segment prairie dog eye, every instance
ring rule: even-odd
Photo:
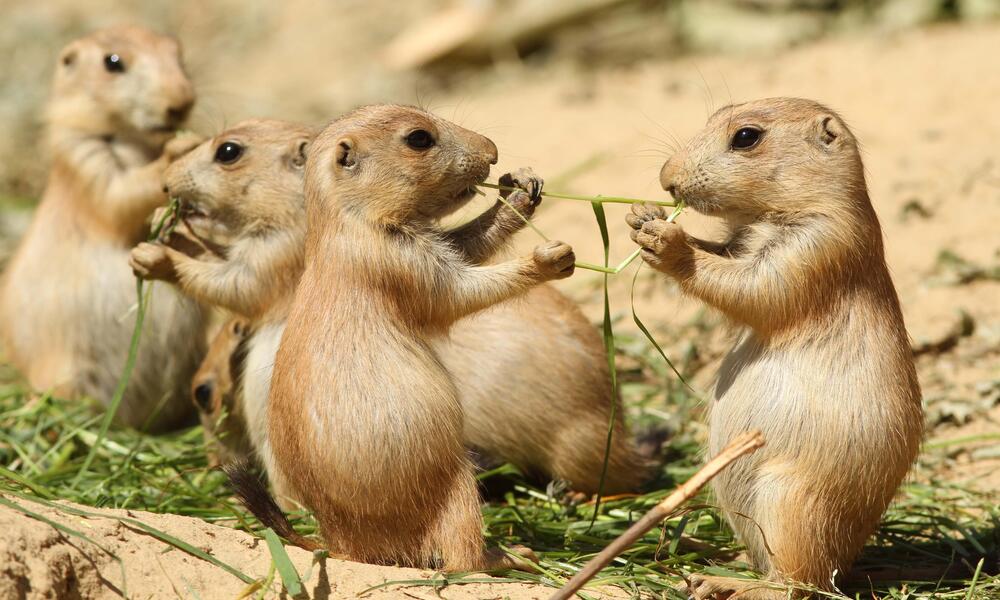
[[[731,142],[731,148],[735,150],[746,150],[752,148],[758,144],[763,134],[761,130],[754,127],[742,127],[734,135]]]
[[[431,147],[436,143],[433,137],[427,130],[418,129],[408,133],[405,139],[407,145],[411,148],[419,150],[424,150]]]
[[[108,72],[117,73],[121,73],[125,72],[125,63],[118,54],[113,53],[105,56],[104,59],[104,66]]]
[[[218,146],[214,156],[214,161],[223,164],[231,164],[238,160],[242,155],[244,148],[235,142],[227,141]]]

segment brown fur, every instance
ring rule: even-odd
[[[720,310],[744,331],[721,367],[710,414],[710,453],[714,454],[739,432],[762,429],[768,444],[751,457],[742,459],[713,482],[720,504],[746,546],[753,564],[774,582],[799,581],[830,590],[835,572],[845,572],[875,528],[917,453],[922,429],[920,394],[898,300],[885,263],[881,229],[869,199],[857,142],[841,118],[828,108],[804,99],[769,99],[723,108],[709,120],[707,127],[662,167],[662,186],[700,212],[725,218],[730,224],[729,240],[719,245],[694,238],[648,209],[637,208],[629,219],[647,262],[677,280],[683,291]],[[689,588],[696,598],[722,597],[737,590],[740,598],[781,598],[785,591],[718,577],[694,577]],[[735,132],[750,125],[764,132],[756,146],[741,150],[730,147]]]
[[[129,249],[147,234],[147,219],[154,208],[166,202],[159,177],[169,163],[199,141],[189,135],[170,140],[195,101],[191,85],[182,68],[177,41],[138,27],[113,27],[72,42],[60,54],[47,113],[49,141],[53,162],[48,184],[33,221],[5,273],[0,296],[0,328],[8,357],[26,376],[33,387],[71,396],[90,395],[106,403],[110,400],[125,360],[134,321],[135,282],[127,263]],[[154,287],[136,366],[117,416],[124,424],[162,428],[177,425],[192,414],[187,385],[203,353],[203,317],[197,304],[165,286]],[[103,61],[110,54],[118,54],[124,65],[124,73],[108,72]]]
[[[250,436],[260,448],[266,440],[266,405],[274,357],[303,264],[305,220],[302,185],[303,146],[313,134],[299,124],[253,119],[222,133],[176,162],[165,174],[171,194],[183,200],[193,234],[201,238],[225,239],[225,261],[210,254],[200,261],[163,245],[142,244],[133,252],[132,263],[141,274],[160,271],[171,275],[187,294],[253,319],[256,330],[246,342],[246,367],[231,415],[247,413]],[[465,416],[465,442],[494,459],[512,462],[527,470],[568,481],[578,492],[597,492],[613,398],[601,338],[575,305],[548,284],[529,289],[523,298],[513,299],[458,321],[447,335],[434,336],[430,343],[455,381]],[[616,493],[634,489],[646,471],[627,435],[619,409],[605,492]],[[482,247],[472,232],[486,232],[487,246],[502,245],[506,237],[524,226],[524,221],[498,200],[492,209],[462,229],[463,236]],[[211,351],[202,368],[205,376],[227,381],[230,362]],[[230,141],[244,149],[237,161],[225,165],[213,160],[217,149]],[[240,456],[244,437],[234,433],[232,417],[225,424],[230,456]],[[532,202],[520,202],[516,208],[529,217],[535,208]],[[532,174],[520,171],[506,179],[532,181]],[[219,416],[211,411],[203,421],[208,431]],[[522,194],[507,201],[529,200]]]
[[[237,401],[237,389],[241,380],[246,350],[246,340],[251,334],[248,321],[243,318],[233,318],[224,325],[210,344],[205,358],[193,378],[191,386],[191,397],[198,412],[203,429],[210,466],[216,466],[245,458],[252,450],[245,428],[242,403]]]
[[[383,105],[361,108],[333,122],[317,138],[310,150],[305,183],[308,224],[304,270],[275,362],[269,409],[269,443],[262,453],[269,473],[314,512],[331,549],[361,561],[428,566],[439,560],[445,570],[481,569],[502,563],[484,553],[481,516],[473,471],[462,445],[463,418],[454,383],[429,342],[459,319],[512,297],[541,282],[571,275],[574,257],[570,247],[557,241],[536,248],[534,254],[487,267],[473,262],[486,256],[481,243],[470,244],[466,230],[442,231],[435,222],[472,198],[471,187],[484,180],[497,156],[492,141],[415,108]],[[415,130],[428,131],[435,141],[429,149],[415,150],[404,141]]]

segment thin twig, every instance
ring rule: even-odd
[[[568,600],[602,569],[612,562],[616,557],[661,521],[669,516],[680,506],[699,492],[701,488],[730,464],[740,457],[755,451],[765,443],[761,431],[755,431],[742,434],[733,440],[714,458],[664,500],[658,504],[590,561],[559,590],[549,600]]]

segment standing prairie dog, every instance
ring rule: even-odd
[[[356,560],[426,567],[438,563],[446,570],[477,570],[512,563],[484,552],[481,515],[473,468],[463,450],[463,417],[454,382],[430,343],[459,319],[527,291],[531,286],[573,274],[574,256],[570,246],[554,241],[536,248],[534,254],[493,265],[482,265],[500,243],[492,228],[464,227],[446,232],[436,222],[468,202],[497,159],[497,149],[489,139],[412,107],[380,105],[361,108],[334,121],[317,137],[310,150],[305,179],[307,226],[304,269],[276,358],[268,414],[268,443],[262,453],[268,473],[312,509],[330,549]],[[511,194],[519,204],[528,192],[518,191]]]
[[[662,187],[700,213],[722,217],[730,224],[729,241],[718,244],[695,239],[653,209],[638,206],[627,219],[647,263],[676,279],[681,289],[719,310],[744,331],[721,367],[710,411],[710,454],[716,453],[735,435],[751,429],[763,430],[766,446],[734,464],[713,481],[717,498],[756,566],[772,582],[802,581],[824,590],[832,589],[834,574],[847,570],[873,531],[917,454],[922,428],[920,392],[896,292],[885,264],[881,230],[868,195],[857,142],[841,118],[830,109],[809,100],[777,98],[724,107],[709,119],[707,127],[664,165],[660,175]],[[761,582],[693,575],[688,589],[697,599],[724,598],[735,591],[740,599],[783,599],[786,593]]]
[[[266,443],[267,401],[274,358],[303,265],[305,218],[302,169],[313,131],[294,123],[261,119],[242,122],[180,158],[167,171],[164,179],[171,194],[182,201],[185,220],[196,237],[227,239],[224,262],[207,253],[204,261],[160,244],[142,244],[133,251],[132,264],[143,277],[160,273],[193,297],[251,319],[251,332],[244,348],[246,368],[240,368],[235,391],[231,385],[234,364],[224,348],[236,348],[233,335],[222,332],[195,379],[193,390],[203,398],[201,411],[206,429],[223,428],[218,442],[224,454],[239,456],[247,446],[242,430],[247,429],[254,448]],[[525,295],[457,321],[446,335],[432,336],[429,342],[454,380],[464,412],[465,442],[495,460],[509,461],[530,472],[569,482],[575,491],[597,492],[613,398],[603,346],[597,332],[574,304],[549,285],[531,288]],[[628,436],[619,409],[605,489],[608,494],[634,490],[647,472]],[[499,201],[494,208],[469,225],[507,237],[524,226],[524,221]],[[525,195],[514,195],[507,202],[523,200],[516,208],[530,217],[536,205]],[[542,185],[527,172],[515,176],[529,185]],[[230,416],[225,424],[219,423],[221,406],[227,406]]]
[[[169,163],[199,142],[193,134],[172,138],[195,102],[192,87],[182,67],[177,41],[139,27],[112,27],[74,41],[60,53],[47,112],[48,138],[53,162],[48,184],[34,219],[4,275],[0,297],[0,330],[9,360],[24,373],[32,387],[72,396],[87,395],[109,403],[124,365],[135,318],[136,285],[128,264],[129,249],[146,236],[149,213],[165,202],[160,176]],[[134,371],[117,416],[126,425],[159,429],[175,426],[193,415],[187,387],[203,353],[203,316],[196,302],[163,285],[154,287]]]

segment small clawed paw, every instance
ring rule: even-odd
[[[509,567],[516,570],[532,573],[537,572],[535,565],[539,564],[540,560],[536,553],[531,548],[521,545],[516,545],[509,548],[509,554],[505,557]]]
[[[539,272],[545,280],[566,278],[573,274],[575,267],[575,255],[571,246],[560,241],[552,241],[535,247],[533,259]]]
[[[686,245],[686,238],[683,230],[679,225],[660,219],[656,219],[645,222],[640,229],[632,231],[631,237],[642,249],[658,256]]]
[[[640,204],[632,204],[630,214],[626,214],[626,222],[633,230],[640,230],[645,223],[658,219],[666,219],[667,215],[664,209],[660,206],[646,203]]]
[[[169,258],[164,247],[160,245],[143,242],[136,246],[130,253],[129,264],[136,276],[145,279],[156,279],[161,278],[169,272],[171,267]]]
[[[501,189],[499,195],[513,204],[513,199],[507,196],[515,196],[524,193],[532,209],[540,203],[541,199],[541,194],[544,184],[544,180],[533,172],[532,168],[521,168],[500,177],[499,182],[501,186],[508,188],[517,188],[517,190]]]
[[[511,194],[505,199],[506,204],[517,213],[524,218],[528,218],[532,216],[538,203],[533,203],[528,193],[522,190],[516,190],[509,193]]]

